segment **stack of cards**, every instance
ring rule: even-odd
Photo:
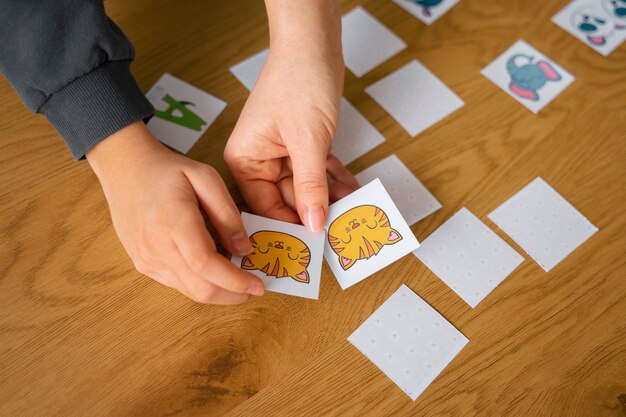
[[[413,401],[427,388],[468,342],[467,338],[429,305],[406,286],[403,285],[371,315],[348,339],[356,347],[408,395]]]
[[[607,56],[626,39],[626,3],[622,0],[574,0],[552,18],[553,22],[604,56]]]
[[[538,112],[558,95],[574,81],[574,77],[564,69],[542,54],[523,40],[519,40],[511,47],[480,72],[486,77],[534,113]]]
[[[147,93],[147,98],[156,110],[155,115],[150,120],[147,125],[151,132],[163,143],[182,153],[187,153],[191,148],[225,108],[227,103],[166,73],[159,80]]]

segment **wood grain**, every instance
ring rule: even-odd
[[[202,306],[137,274],[115,236],[98,182],[85,162],[73,162],[59,137],[42,117],[29,114],[5,80],[0,83],[0,416],[93,416],[273,415],[626,416],[626,279],[626,45],[606,59],[548,21],[567,1],[463,0],[435,24],[427,27],[388,0],[349,0],[341,2],[344,12],[360,4],[404,39],[410,47],[360,79],[347,73],[345,95],[384,135],[388,141],[349,166],[355,173],[394,152],[443,203],[443,209],[412,227],[420,241],[460,208],[467,207],[522,253],[521,249],[489,221],[486,215],[536,176],[545,178],[601,230],[548,274],[529,258],[474,310],[411,255],[343,292],[325,266],[319,302],[270,293],[239,307]],[[108,0],[105,7],[137,47],[134,73],[145,92],[165,70],[227,101],[229,106],[190,152],[189,157],[212,164],[223,174],[237,202],[242,201],[220,155],[248,94],[227,69],[268,45],[267,25],[261,0],[218,1]],[[402,283],[406,283],[464,333],[471,342],[414,403],[345,339]],[[412,138],[363,91],[365,87],[416,57],[462,97],[466,106],[418,136]],[[575,75],[577,80],[537,116],[531,113],[479,74],[479,70],[521,37]]]

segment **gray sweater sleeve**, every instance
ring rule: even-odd
[[[103,139],[135,121],[148,118],[154,110],[137,85],[130,71],[130,64],[134,56],[134,48],[116,24],[106,16],[102,0],[0,0],[0,70],[16,90],[25,104],[31,111],[43,114],[62,136],[75,159],[81,158],[94,146]]]

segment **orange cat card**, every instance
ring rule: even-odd
[[[376,179],[343,199],[330,206],[326,227],[327,233],[325,244],[324,255],[340,285],[344,289],[362,280],[406,255],[419,247],[419,243],[380,181]]]
[[[313,299],[318,299],[325,233],[311,233],[302,226],[266,218],[242,212],[242,219],[253,248],[253,252],[245,256],[233,256],[232,261],[235,265],[256,275],[264,281],[266,290]]]

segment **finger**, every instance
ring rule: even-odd
[[[305,140],[289,152],[292,165],[294,187],[298,212],[303,223],[308,229],[314,232],[319,232],[323,230],[326,215],[328,208],[328,186],[326,174],[326,161],[328,149],[321,140]]]
[[[175,285],[168,279],[167,279],[165,275],[161,273],[153,273],[149,275],[152,279],[165,286],[171,288],[175,288]]]
[[[352,173],[348,170],[345,167],[338,158],[331,154],[330,153],[326,161],[326,167],[329,174],[336,180],[352,188],[352,192],[361,187],[360,185]]]
[[[262,216],[292,223],[299,223],[300,219],[296,213],[296,211],[291,209],[285,202],[276,184],[272,182],[261,180],[247,180],[240,187],[243,197],[254,212]]]
[[[328,176],[329,196],[330,202],[335,202],[352,193],[354,189],[343,183],[336,180],[329,175]]]
[[[180,261],[168,266],[161,263],[159,266],[159,270],[158,277],[171,284],[169,286],[194,301],[205,304],[239,304],[244,302],[250,298],[250,294],[239,294],[228,291],[202,279],[197,278],[181,258]],[[170,270],[173,265],[175,271]]]
[[[238,268],[225,258],[215,252],[215,247],[205,226],[199,211],[191,211],[191,216],[179,223],[176,231],[172,234],[172,238],[181,259],[183,259],[192,276],[209,282],[228,291],[241,294],[262,295],[264,291],[264,286],[262,280],[252,274]],[[177,264],[177,270],[183,267]]]
[[[295,192],[293,182],[293,177],[289,176],[291,177],[286,177],[277,182],[277,186],[284,202],[289,208],[295,212],[297,211],[296,207]]]
[[[194,170],[189,170],[186,174],[197,196],[201,206],[217,233],[220,241],[228,251],[234,254],[243,255],[249,254],[253,249],[241,219],[240,213],[232,199],[223,181],[217,172],[211,167],[207,165],[200,165],[201,168]]]
[[[194,301],[205,304],[231,305],[236,304],[240,304],[246,301],[250,298],[250,294],[243,294],[231,292],[204,280],[191,277],[187,279],[182,279],[181,286],[179,291]]]

